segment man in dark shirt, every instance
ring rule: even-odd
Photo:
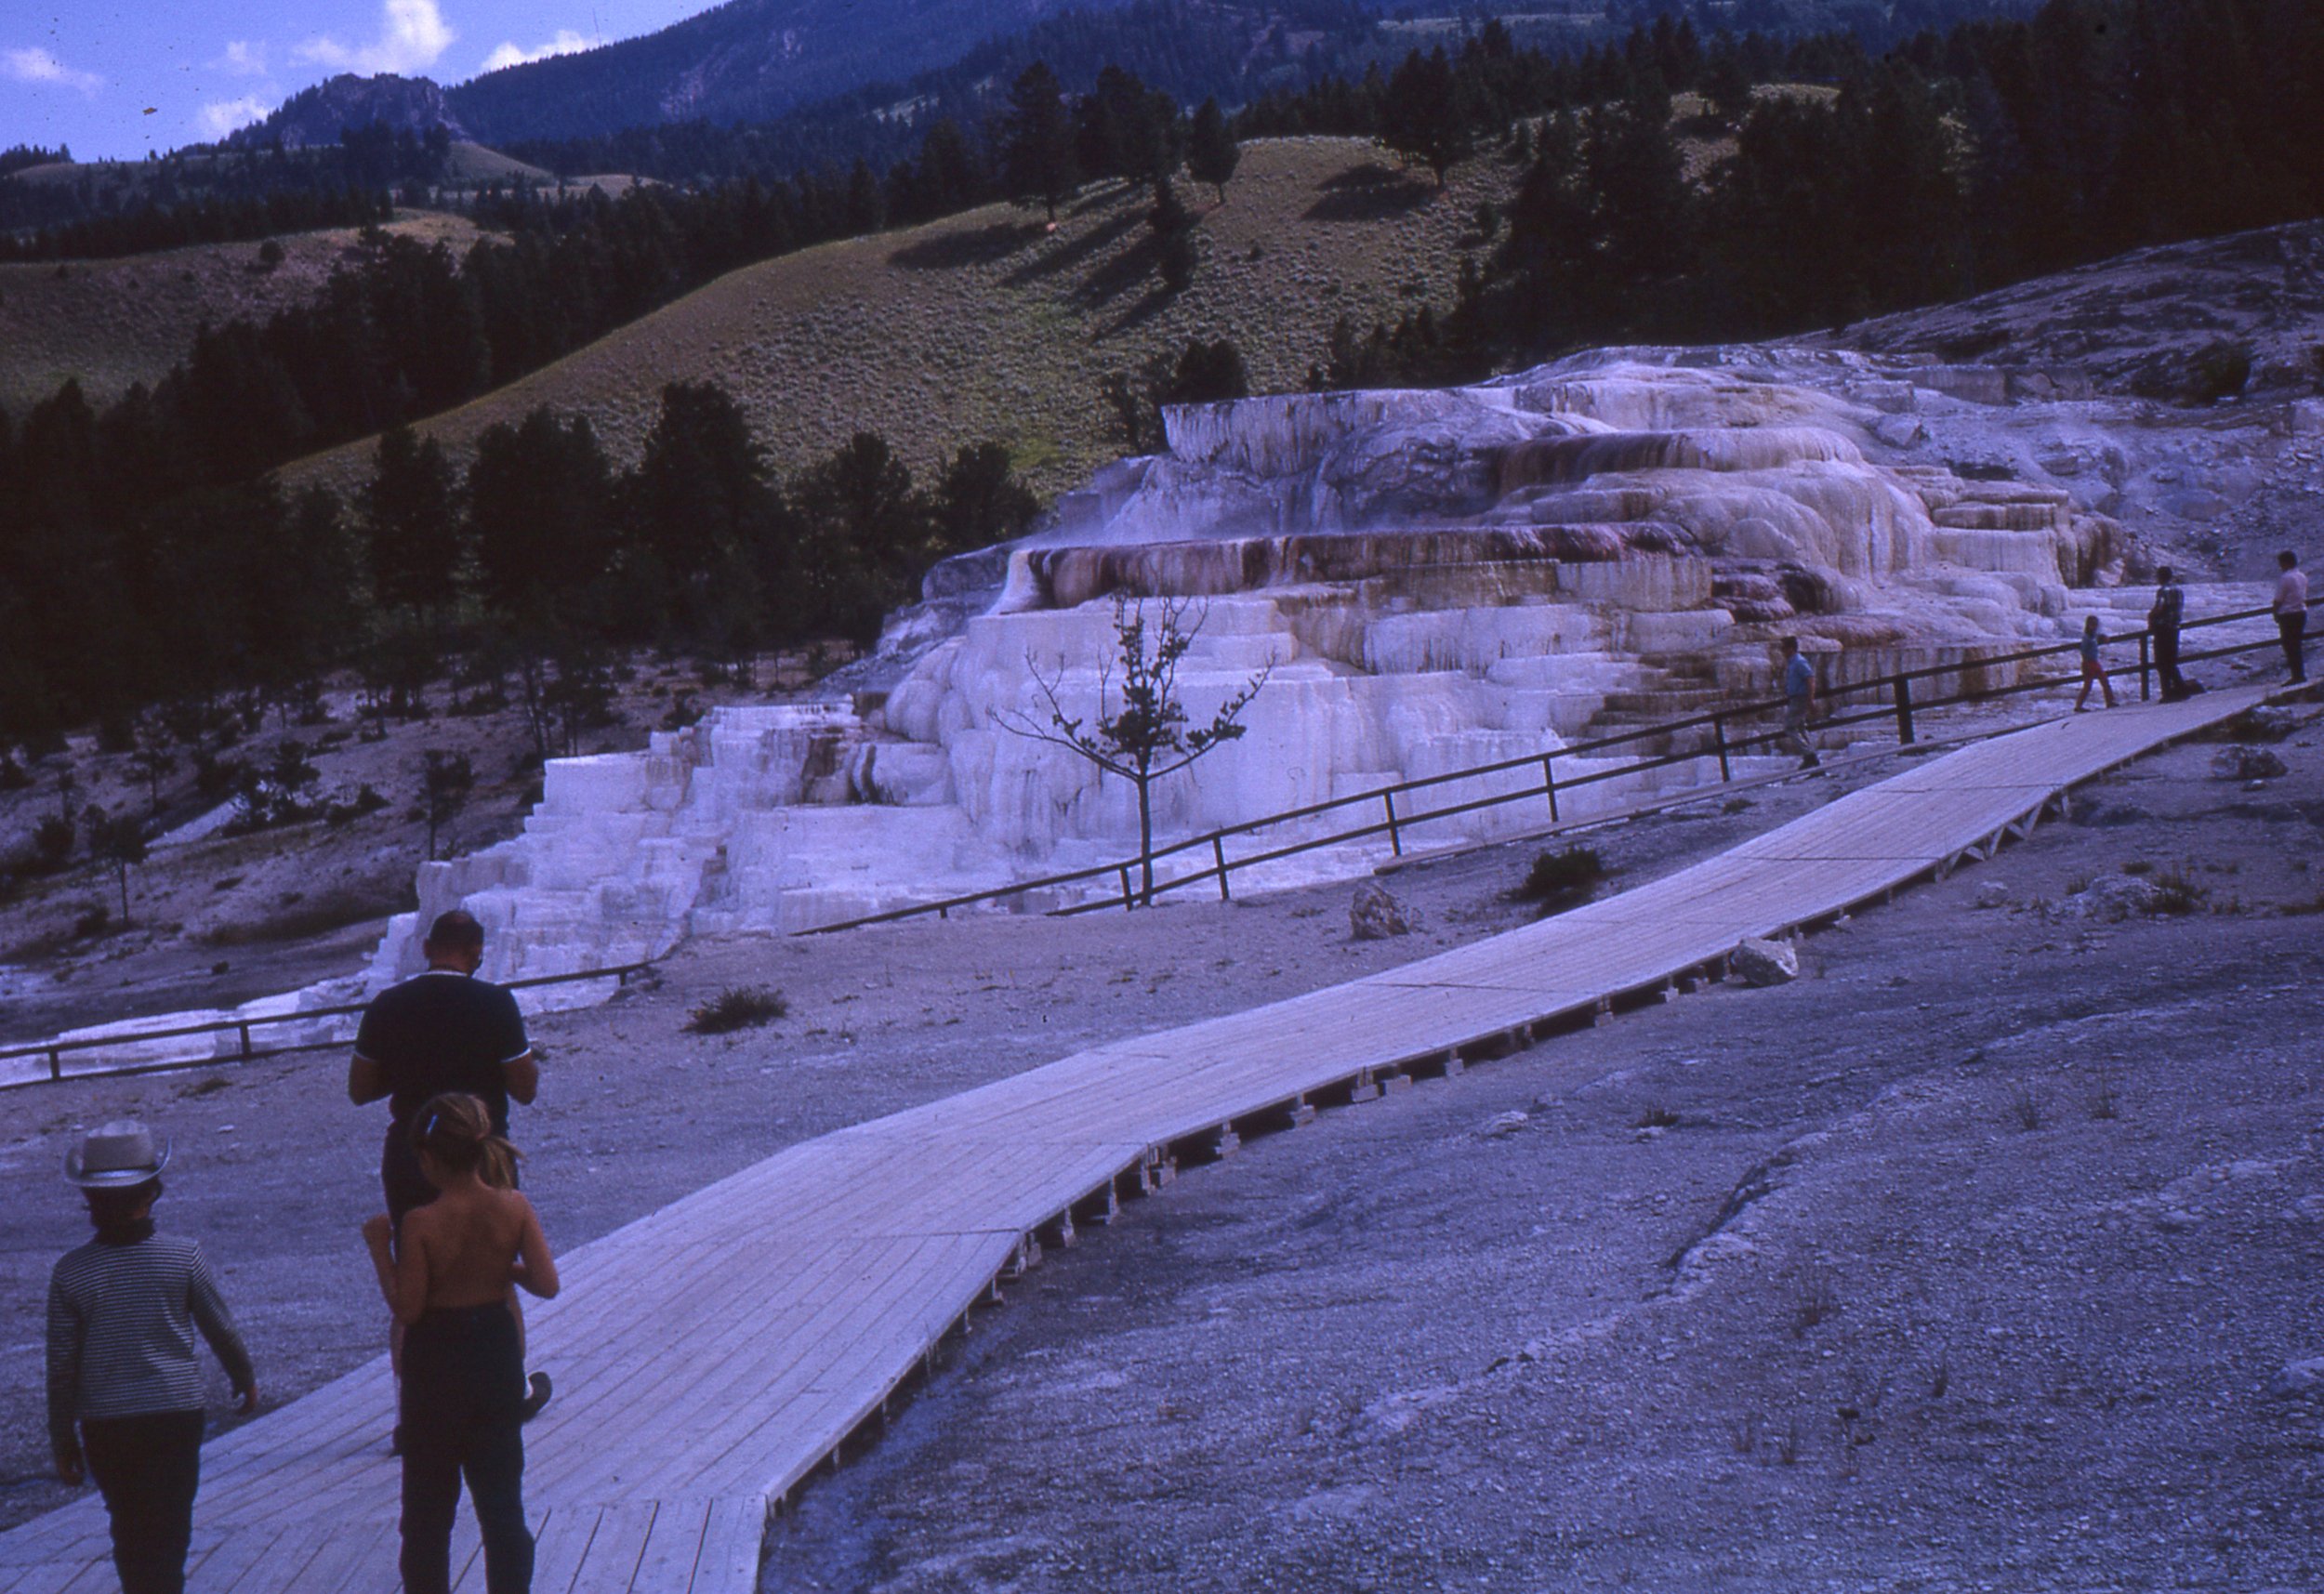
[[[496,1134],[508,1136],[509,1100],[530,1105],[538,1090],[538,1069],[517,1003],[508,990],[474,977],[483,956],[483,928],[470,914],[456,909],[438,916],[422,944],[427,970],[375,997],[361,1021],[348,1075],[348,1095],[357,1106],[388,1098],[391,1119],[382,1146],[381,1178],[389,1216],[398,1233],[404,1214],[433,1200],[437,1192],[422,1172],[411,1141],[412,1122],[421,1107],[442,1092],[465,1092],[483,1100]],[[526,1416],[547,1399],[548,1380],[535,1374]],[[400,1376],[402,1331],[391,1324],[390,1344]]]
[[[530,1105],[537,1090],[538,1070],[517,1004],[509,991],[474,977],[483,956],[483,931],[474,916],[456,909],[438,916],[422,946],[428,970],[383,993],[371,1003],[360,1024],[347,1082],[350,1099],[360,1106],[388,1097],[392,1116],[382,1149],[381,1178],[390,1219],[399,1226],[405,1212],[434,1198],[409,1141],[412,1119],[434,1095],[456,1091],[475,1095],[485,1103],[496,1134],[508,1135],[509,1100]]]

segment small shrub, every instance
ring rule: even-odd
[[[728,987],[707,1002],[693,1009],[686,1028],[693,1033],[706,1034],[722,1034],[762,1024],[786,1016],[788,1001],[782,993],[770,987]]]
[[[2184,393],[2189,403],[2209,403],[2244,392],[2252,371],[2252,350],[2251,345],[2222,339],[2207,346],[2189,360]]]
[[[102,904],[92,907],[74,919],[72,934],[76,938],[86,938],[104,934],[111,924],[111,912]]]
[[[1941,1350],[1931,1377],[1930,1399],[1942,1399],[1948,1392],[1950,1377],[1949,1351]]]
[[[2010,1103],[2012,1116],[2022,1129],[2028,1132],[2041,1129],[2046,1116],[2046,1100],[2042,1092],[2029,1083],[2022,1082],[2013,1087]]]
[[[2112,1076],[2102,1073],[2093,1084],[2089,1100],[2090,1116],[2096,1120],[2114,1120],[2119,1116],[2119,1102]]]
[[[27,789],[33,784],[31,775],[11,754],[0,757],[0,791],[19,791]]]
[[[1778,1461],[1785,1466],[1795,1465],[1799,1456],[1801,1445],[1799,1424],[1795,1418],[1788,1424],[1785,1432],[1776,1439],[1776,1451]]]
[[[77,832],[71,820],[56,815],[43,817],[35,828],[33,837],[37,866],[45,870],[53,871],[61,868],[69,859],[75,843]]]
[[[1682,1118],[1676,1111],[1662,1103],[1657,1102],[1648,1104],[1636,1121],[1635,1126],[1641,1128],[1667,1128],[1678,1126]]]
[[[1804,1337],[1807,1333],[1835,1314],[1839,1308],[1835,1285],[1829,1274],[1819,1270],[1804,1274],[1797,1284],[1794,1299],[1793,1328],[1795,1337]]]
[[[2156,915],[2185,916],[2198,912],[2208,894],[2208,889],[2193,881],[2188,865],[2177,864],[2159,870],[2152,878],[2159,894],[2152,910]]]
[[[2144,876],[2153,873],[2154,866],[2150,862],[2144,860],[2133,860],[2122,864],[2122,874],[2134,876]]]
[[[1545,911],[1554,911],[1588,899],[1607,872],[1602,856],[1594,848],[1573,844],[1561,852],[1538,854],[1525,878],[1512,893],[1515,900],[1541,904]]]

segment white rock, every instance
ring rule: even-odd
[[[1784,983],[1797,978],[1800,969],[1797,951],[1789,942],[1755,938],[1746,938],[1739,942],[1731,955],[1730,966],[1734,973],[1752,986],[1764,987]]]
[[[2324,1389],[2324,1356],[2287,1362],[2270,1379],[2266,1391],[2270,1396],[2280,1398],[2310,1395]]]

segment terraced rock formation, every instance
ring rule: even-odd
[[[422,870],[419,910],[383,943],[373,979],[416,968],[412,926],[462,902],[490,926],[497,975],[557,972],[654,955],[692,930],[793,929],[1124,856],[1136,846],[1134,792],[1022,731],[1048,720],[1043,677],[1071,716],[1100,704],[1117,600],[1184,600],[1199,631],[1180,678],[1195,721],[1263,670],[1245,736],[1156,789],[1158,833],[1178,837],[1771,693],[1779,637],[1798,635],[1831,686],[1913,665],[1961,666],[2078,628],[2084,609],[2112,609],[2131,551],[2120,525],[2058,486],[1881,459],[1895,451],[1898,418],[1977,402],[1975,368],[1914,367],[1837,351],[1604,351],[1461,390],[1281,395],[1169,412],[1167,453],[1105,467],[1023,543],[955,560],[931,575],[926,602],[894,617],[879,654],[822,705],[728,709],[638,754],[560,761],[524,836],[490,851]],[[1472,839],[1541,822],[1514,804],[1423,825],[1406,845]],[[1704,771],[1684,765],[1589,788],[1586,803],[1611,807]],[[1357,867],[1354,853],[1326,850],[1266,867],[1252,888]],[[1437,789],[1447,805],[1538,781],[1515,771]]]

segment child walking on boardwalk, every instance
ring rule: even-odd
[[[2075,705],[2075,713],[2085,711],[2092,686],[2095,684],[2103,688],[2105,705],[2109,708],[2117,706],[2110,681],[2100,661],[2100,645],[2104,639],[2100,633],[2098,617],[2093,613],[2086,616],[2079,645],[2081,672],[2081,689]]]
[[[363,1225],[384,1298],[404,1330],[401,1398],[403,1463],[401,1571],[406,1594],[448,1594],[450,1537],[464,1475],[484,1547],[487,1594],[528,1594],[535,1549],[522,1502],[524,1383],[513,1285],[547,1299],[559,1292],[555,1264],[535,1209],[509,1183],[515,1150],[494,1132],[486,1106],[472,1095],[445,1093],[429,1100],[413,1119],[412,1141],[421,1170],[440,1194],[404,1216],[400,1241],[390,1247],[391,1221],[382,1213]]]
[[[67,1154],[66,1179],[82,1190],[97,1237],[59,1259],[52,1272],[47,1303],[46,1360],[49,1426],[58,1472],[70,1484],[94,1474],[110,1518],[115,1564],[124,1594],[179,1594],[183,1590],[205,1422],[203,1385],[192,1340],[197,1327],[225,1367],[245,1414],[256,1409],[257,1394],[251,1363],[198,1245],[189,1238],[156,1233],[152,1213],[169,1153],[141,1123],[123,1120],[104,1124]]]

